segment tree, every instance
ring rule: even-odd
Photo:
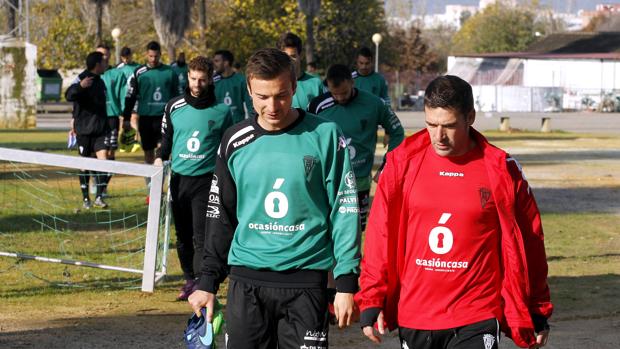
[[[31,40],[37,47],[37,67],[47,69],[62,69],[85,68],[84,60],[88,53],[94,50],[92,43],[95,39],[93,35],[88,33],[86,26],[86,21],[80,10],[80,5],[77,0],[50,0],[33,3],[31,9]],[[48,16],[51,12],[55,16]]]
[[[102,26],[103,10],[105,5],[109,4],[109,0],[89,0],[96,5],[96,10],[96,44],[98,45],[102,43],[103,43]]]
[[[161,42],[167,49],[170,61],[176,60],[176,47],[183,40],[186,31],[190,25],[190,14],[193,4],[193,0],[178,0],[174,1],[164,0],[152,0],[153,8],[153,17],[154,25]]]
[[[514,7],[497,2],[488,6],[482,11],[468,19],[454,37],[452,41],[453,47],[453,53],[486,53],[499,52],[522,51],[536,40],[535,32],[545,33],[545,24],[537,20],[536,7]]]
[[[200,40],[205,46],[205,48],[208,48],[205,35],[207,27],[206,20],[206,0],[198,0],[198,4],[199,6],[198,10],[199,22],[199,30]]]
[[[206,35],[209,45],[206,53],[210,55],[217,49],[227,49],[234,53],[236,62],[244,64],[250,56],[258,49],[266,47],[275,47],[277,40],[281,34],[290,31],[301,37],[305,36],[303,16],[298,10],[297,0],[212,0],[207,3],[209,13],[217,13],[217,16],[209,16]],[[205,54],[200,41],[199,28],[194,28],[189,34],[185,46],[191,54],[199,53]]]
[[[321,0],[298,0],[299,8],[306,17],[306,42],[305,46],[306,54],[306,63],[315,62],[314,52],[315,50],[314,25],[314,19],[318,14],[320,10]]]
[[[374,0],[325,0],[322,4],[321,11],[318,17],[317,34],[317,54],[321,59],[319,64],[323,69],[332,64],[339,63],[349,65],[353,63],[357,50],[363,46],[374,47],[371,38],[374,33],[387,34],[387,29],[382,2]]]
[[[436,54],[432,52],[425,38],[423,38],[421,29],[415,25],[405,29],[397,27],[391,28],[389,38],[387,45],[391,45],[392,51],[398,53],[389,61],[385,63],[398,71],[413,71],[423,73],[433,70],[437,70],[438,62],[438,58]]]

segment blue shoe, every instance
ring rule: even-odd
[[[214,348],[214,337],[212,324],[206,321],[206,308],[201,309],[202,316],[198,317],[194,314],[188,321],[188,325],[184,333],[184,339],[188,349],[210,349]]]

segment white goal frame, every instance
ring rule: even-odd
[[[162,262],[162,270],[157,272],[156,265],[161,199],[165,171],[165,167],[108,160],[101,160],[93,158],[79,157],[5,148],[0,147],[0,160],[7,161],[67,168],[82,170],[88,170],[146,177],[150,178],[150,189],[149,193],[150,199],[148,210],[143,268],[142,270],[94,263],[82,261],[52,258],[22,254],[20,253],[0,251],[0,256],[10,257],[48,262],[91,267],[133,273],[142,274],[142,283],[141,288],[143,292],[153,292],[155,284],[166,275],[167,255],[169,239],[169,231],[165,232]],[[169,229],[169,217],[165,217],[165,230]]]

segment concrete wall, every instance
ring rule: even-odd
[[[20,40],[12,39],[0,41],[0,128],[31,128],[36,127],[36,81],[37,77],[36,66],[36,57],[37,51],[36,46]]]
[[[582,90],[594,89],[610,91],[620,89],[620,62],[616,61],[586,60],[547,60],[527,59],[524,65],[524,86],[537,87],[560,87],[570,89]]]

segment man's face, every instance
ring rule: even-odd
[[[473,123],[475,119],[475,111],[472,110],[467,116],[460,115],[460,112],[450,109],[425,107],[425,114],[426,128],[430,136],[432,146],[436,153],[441,156],[457,156],[465,154],[469,149],[471,142],[469,134],[469,128]]]
[[[225,61],[222,56],[223,55],[215,55],[213,59],[213,63],[215,72],[219,74],[222,74],[225,70],[228,65],[228,61]]]
[[[285,47],[283,50],[293,61],[295,65],[295,69],[297,76],[298,78],[301,72],[301,62],[298,51],[295,47]]]
[[[292,99],[295,91],[296,82],[291,80],[291,74],[287,71],[285,71],[274,79],[268,80],[253,77],[250,79],[248,89],[253,102],[253,106],[258,115],[260,125],[269,130],[278,130],[288,126],[289,122]]]
[[[161,55],[161,51],[151,50],[147,50],[146,57],[148,66],[153,67],[159,65]]]
[[[372,72],[373,68],[372,63],[372,59],[368,58],[359,54],[356,60],[356,65],[358,73],[364,76],[368,75]]]
[[[327,85],[329,91],[334,99],[336,103],[343,105],[347,104],[351,98],[353,90],[353,80],[346,80],[342,82],[336,86],[332,82],[328,80]]]
[[[125,62],[127,64],[132,63],[132,54],[129,54],[129,55],[125,57],[121,57],[124,63]]]
[[[101,47],[97,48],[96,51],[103,54],[102,66],[104,71],[108,68],[109,64],[109,60],[110,52],[108,49]]]
[[[211,83],[211,79],[209,77],[207,72],[196,70],[188,70],[188,86],[191,94],[195,97],[197,97],[203,93],[206,89],[209,83]]]

